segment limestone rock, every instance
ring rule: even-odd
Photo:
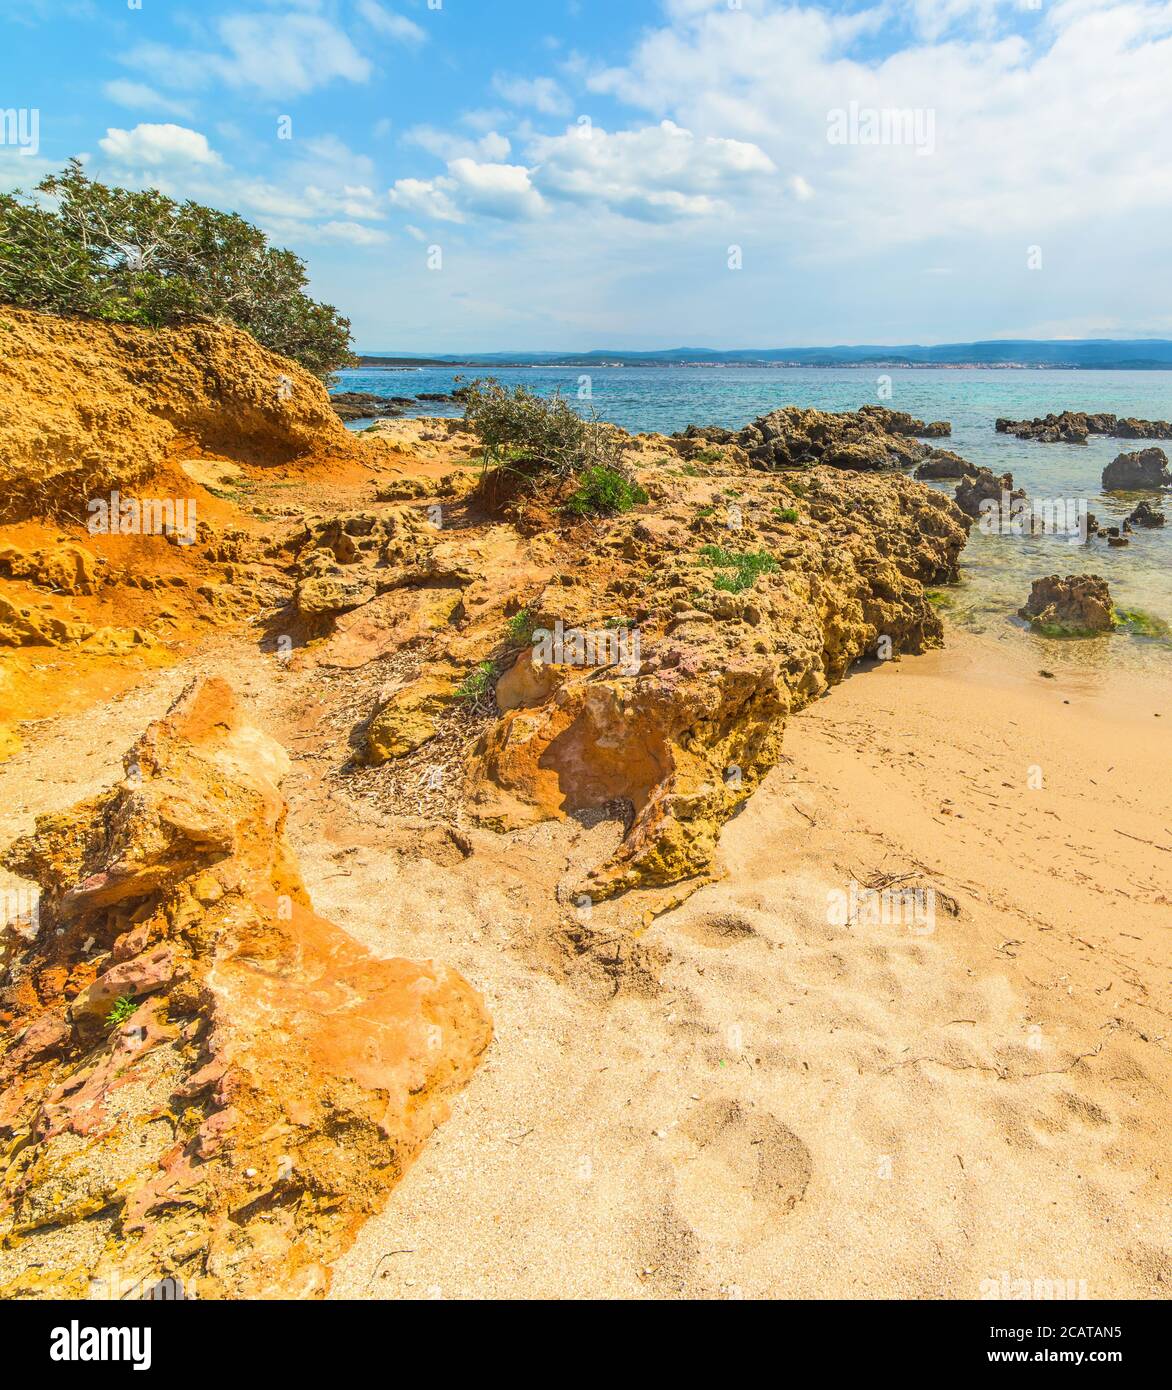
[[[948,480],[959,479],[978,472],[979,468],[950,450],[933,450],[930,456],[916,468],[914,476],[921,480]]]
[[[279,463],[310,454],[348,455],[357,447],[331,408],[323,384],[295,363],[263,348],[248,333],[227,324],[202,323],[156,330],[46,314],[5,306],[4,352],[0,358],[0,522],[56,513],[83,518],[85,501],[117,489],[129,494],[160,467],[179,438],[193,440],[208,452],[257,464]]]
[[[371,722],[367,736],[367,760],[374,765],[405,756],[433,738],[437,732],[437,721],[451,702],[454,687],[450,681],[430,675],[391,694],[382,705]]]
[[[166,718],[152,725],[128,755],[125,782],[66,813],[39,818],[35,833],[6,851],[4,865],[42,887],[39,930],[8,941],[0,1001],[0,1234],[0,1296],[78,1296],[106,1283],[174,1278],[199,1297],[320,1297],[328,1283],[327,1266],[382,1201],[445,1113],[445,1097],[466,1082],[492,1033],[480,999],[462,978],[436,964],[377,958],[312,911],[284,835],[286,807],[277,785],[288,763],[282,748],[243,720],[228,686],[210,680],[190,687]]]
[[[965,515],[975,520],[981,517],[981,504],[991,501],[1009,504],[1026,496],[1023,489],[1015,489],[1012,475],[1008,473],[998,476],[985,466],[962,476],[955,493],[956,504]]]
[[[955,578],[968,524],[948,497],[901,475],[875,476],[817,466],[802,474],[799,524],[778,517],[778,482],[733,460],[741,518],[734,537],[715,517],[694,522],[701,532],[681,544],[678,507],[669,502],[655,526],[639,518],[615,518],[592,531],[589,544],[531,602],[533,627],[560,636],[561,648],[522,653],[496,684],[501,716],[488,724],[473,753],[465,782],[469,813],[490,828],[510,829],[615,803],[629,807],[627,834],[615,854],[591,872],[583,888],[597,897],[639,886],[666,885],[710,873],[720,828],[779,758],[785,719],[838,681],[861,656],[921,651],[941,642],[941,622],[923,587]],[[754,579],[736,580],[737,564],[755,558]],[[729,565],[725,571],[701,552],[710,535],[709,552]]]
[[[1165,513],[1154,508],[1148,500],[1142,500],[1129,516],[1126,521],[1130,526],[1151,529],[1163,527],[1166,521]]]
[[[857,412],[831,413],[788,406],[759,418],[738,433],[692,427],[676,440],[703,439],[712,443],[736,445],[755,466],[770,469],[805,468],[818,463],[849,470],[874,471],[909,465],[924,458],[928,450],[915,437],[942,437],[952,432],[948,422],[925,423],[906,414],[877,406],[864,406]]]
[[[1100,575],[1069,575],[1064,578],[1053,575],[1034,580],[1029,600],[1019,612],[1037,630],[1049,635],[1082,636],[1112,631],[1115,625],[1114,608],[1107,583]]]

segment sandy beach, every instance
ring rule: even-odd
[[[361,850],[346,863],[392,888],[407,935],[357,915],[354,880],[328,905],[365,939],[419,954],[443,951],[484,988],[498,1031],[488,1059],[446,1126],[335,1271],[334,1297],[959,1297],[1044,1296],[1162,1298],[1172,1277],[1168,1145],[1172,802],[1167,776],[1168,687],[1062,669],[1046,680],[1024,644],[950,632],[947,650],[858,673],[791,723],[782,765],[722,836],[723,879],[656,921],[645,937],[659,974],[607,1000],[555,982],[517,948],[517,914],[536,844],[501,853],[494,871],[473,857],[455,877],[406,860],[383,874]],[[934,930],[861,918],[845,929],[828,925],[827,896],[851,883],[930,887],[937,894]]]

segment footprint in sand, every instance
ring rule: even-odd
[[[677,1214],[701,1239],[736,1245],[752,1245],[770,1235],[804,1195],[812,1174],[811,1156],[805,1144],[774,1116],[744,1107],[737,1100],[721,1099],[701,1104],[675,1133],[671,1161],[675,1170],[674,1203]]]
[[[732,911],[715,911],[696,916],[685,916],[678,925],[682,934],[704,946],[717,949],[725,949],[757,935],[756,930],[742,914]]]

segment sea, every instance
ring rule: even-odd
[[[951,421],[952,437],[935,442],[1001,474],[1008,471],[1032,499],[1086,505],[1102,525],[1120,524],[1141,496],[1102,493],[1101,470],[1119,453],[1156,444],[1172,456],[1172,442],[1092,438],[1087,446],[1027,442],[995,431],[997,417],[1032,418],[1065,409],[1172,420],[1172,372],[1029,369],[955,369],[712,367],[540,367],[484,370],[424,368],[347,370],[339,373],[334,389],[394,396],[445,393],[475,377],[491,375],[508,385],[523,383],[538,395],[561,391],[570,402],[632,432],[674,433],[691,424],[737,428],[785,404],[841,412],[874,402],[931,421]],[[1101,539],[1082,546],[1061,535],[1027,536],[984,534],[975,528],[962,556],[961,581],[940,598],[951,619],[968,629],[1027,639],[1041,657],[1061,655],[1083,665],[1132,664],[1172,673],[1172,492],[1164,492],[1162,507],[1170,518],[1164,529],[1136,530],[1128,547],[1111,548]],[[1129,630],[1092,641],[1042,639],[1026,633],[1016,614],[1029,595],[1032,578],[1053,574],[1097,573],[1107,579],[1118,608],[1141,615]],[[460,415],[460,406],[423,403],[405,415]],[[929,484],[951,494],[955,483]]]

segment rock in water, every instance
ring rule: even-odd
[[[791,406],[778,409],[756,420],[739,432],[691,426],[675,441],[703,445],[735,446],[756,467],[775,470],[806,468],[820,463],[847,470],[862,471],[885,470],[920,462],[930,451],[919,439],[944,437],[952,433],[949,422],[927,423],[908,414],[872,404],[854,412],[833,413]]]
[[[1157,489],[1172,486],[1172,476],[1169,472],[1168,459],[1164,451],[1156,446],[1135,452],[1119,454],[1103,471],[1102,484],[1104,491]]]
[[[1023,489],[1015,489],[1012,474],[995,475],[988,467],[981,467],[962,476],[955,492],[956,504],[966,516],[977,520],[981,515],[982,503],[994,501],[1008,509],[1014,501],[1023,501],[1027,497]]]
[[[921,480],[945,480],[960,479],[980,472],[980,467],[969,462],[954,452],[947,450],[933,450],[930,456],[916,468],[914,477]]]
[[[1115,625],[1114,607],[1106,581],[1098,575],[1052,576],[1033,580],[1030,598],[1018,614],[1030,621],[1034,629],[1046,635],[1084,636],[1112,631]]]
[[[1146,500],[1142,500],[1127,518],[1127,523],[1132,526],[1152,529],[1165,526],[1166,517],[1164,512],[1156,509]]]
[[[200,1297],[313,1297],[326,1291],[329,1264],[383,1200],[446,1111],[445,1097],[465,1084],[492,1035],[478,995],[461,977],[437,964],[377,958],[311,909],[284,834],[286,805],[277,787],[288,761],[281,747],[242,720],[229,686],[213,680],[195,683],[127,755],[124,782],[65,813],[39,818],[35,833],[6,851],[5,867],[42,885],[40,920],[35,934],[8,930],[2,943],[0,1091],[0,1296],[86,1296],[91,1288],[124,1289],[172,1278]]]
[[[366,392],[340,392],[331,394],[329,398],[331,407],[342,421],[349,422],[368,418],[372,419],[396,417],[403,413],[404,404],[414,404],[406,398],[390,398]]]

